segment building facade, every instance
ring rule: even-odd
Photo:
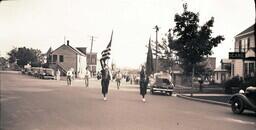
[[[255,77],[256,64],[255,59],[256,61],[255,50],[255,46],[254,27],[256,25],[253,25],[251,26],[235,36],[235,41],[234,52],[230,52],[229,54],[229,58],[231,61],[231,77],[238,76],[246,78],[247,77]]]
[[[68,70],[72,68],[73,68],[75,76],[75,77],[82,78],[84,77],[86,68],[87,66],[87,58],[85,54],[77,49],[69,45],[69,43],[68,41],[66,46],[66,44],[64,44],[58,48],[51,52],[48,59],[49,67],[55,70],[55,71],[59,70],[61,73],[61,75],[65,75]]]

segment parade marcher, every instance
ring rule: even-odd
[[[142,68],[140,72],[140,93],[142,96],[142,100],[143,102],[147,101],[145,100],[145,96],[147,92],[147,89],[148,79],[146,75],[145,68],[143,65]]]
[[[104,69],[101,70],[102,78],[101,82],[102,88],[102,93],[104,97],[105,102],[107,100],[107,96],[109,84],[109,82],[111,78],[110,72],[106,63],[104,66]]]
[[[71,85],[71,83],[73,75],[72,69],[70,69],[68,70],[66,76],[67,74],[67,85]]]
[[[119,70],[116,75],[117,89],[119,89],[122,77],[122,75]]]
[[[84,79],[85,77],[85,86],[88,87],[89,87],[89,84],[90,72],[87,66],[86,68],[85,75]]]

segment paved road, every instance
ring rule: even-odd
[[[126,89],[116,90],[115,86],[111,86],[112,88],[109,93],[108,101],[103,101],[98,81],[92,81],[91,88],[84,88],[82,82],[77,82],[71,87],[67,87],[64,81],[41,80],[18,74],[2,73],[0,73],[1,83],[1,116],[0,129],[3,130],[122,130],[168,130],[166,129],[180,130],[252,130],[256,129],[256,117],[254,113],[246,112],[241,115],[235,115],[231,113],[230,108],[204,103],[185,100],[177,97],[173,97],[158,95],[147,95],[147,102],[143,103],[136,87],[132,88],[126,87]]]

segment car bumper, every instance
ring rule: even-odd
[[[169,92],[173,92],[173,89],[169,89],[159,88],[151,88],[155,91],[162,91]]]

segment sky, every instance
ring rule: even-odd
[[[181,14],[183,10],[182,5],[184,2],[188,2],[188,11],[199,12],[200,25],[202,25],[213,16],[215,19],[213,30],[213,36],[222,35],[226,38],[219,46],[213,49],[213,56],[217,58],[217,67],[222,58],[228,58],[228,52],[233,51],[234,45],[234,36],[252,25],[255,21],[254,0],[10,0],[0,2],[0,56],[7,57],[6,53],[15,47],[27,47],[41,50],[44,54],[51,46],[54,49],[64,44],[64,37],[70,41],[70,45],[74,47],[88,47],[89,51],[91,43],[90,37],[94,35],[95,39],[93,46],[93,52],[100,52],[105,49],[110,39],[111,32],[113,29],[112,54],[111,56],[114,63],[120,68],[126,67],[131,68],[137,68],[146,61],[147,45],[150,37],[155,41],[155,32],[153,28],[156,24],[160,27],[158,40],[166,34],[169,28],[175,27],[174,18],[175,13]]]

